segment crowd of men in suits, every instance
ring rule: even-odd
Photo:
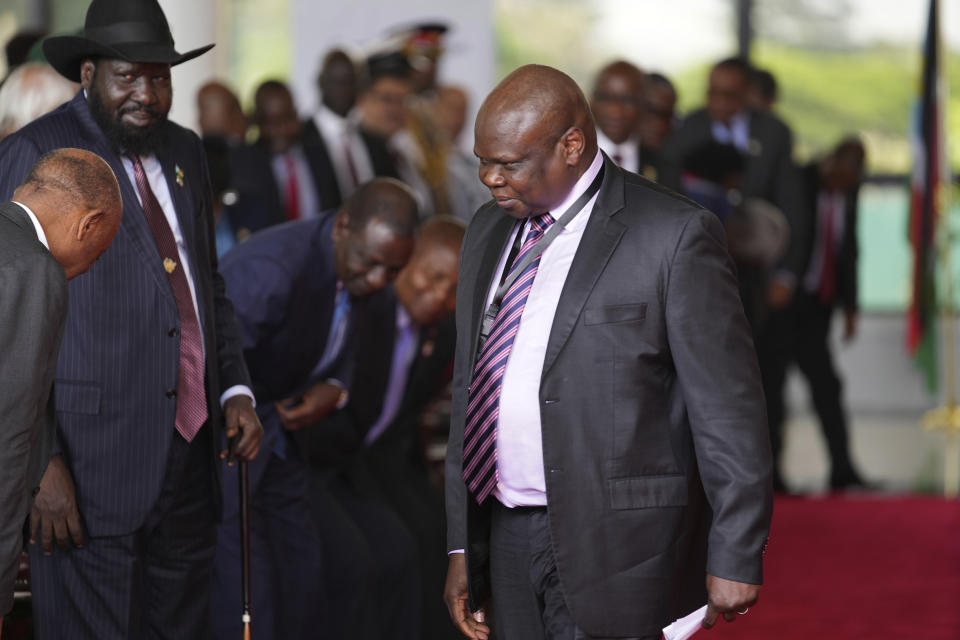
[[[417,25],[360,63],[340,48],[320,60],[318,110],[302,120],[288,86],[272,79],[256,88],[249,117],[228,85],[210,81],[197,95],[201,136],[170,122],[171,68],[210,49],[178,52],[156,0],[93,0],[81,35],[47,38],[42,47],[51,68],[81,91],[49,115],[11,128],[0,147],[0,196],[13,201],[0,207],[5,255],[22,256],[8,269],[0,262],[0,342],[26,340],[17,360],[4,354],[0,377],[11,380],[27,368],[37,375],[0,399],[22,428],[1,434],[5,445],[0,613],[8,613],[23,523],[28,511],[32,604],[37,638],[229,638],[239,636],[243,526],[251,539],[255,638],[486,638],[484,593],[491,591],[500,634],[534,638],[541,622],[587,637],[646,633],[710,595],[709,623],[755,603],[770,513],[763,406],[769,418],[774,487],[786,489],[779,468],[785,371],[794,361],[808,377],[832,456],[832,487],[863,485],[849,454],[840,384],[828,350],[833,307],[842,306],[848,339],[856,328],[856,195],[864,165],[864,147],[853,137],[802,171],[793,164],[791,131],[773,112],[776,80],[738,59],[721,60],[711,70],[704,108],[678,118],[676,90],[668,78],[620,60],[601,68],[587,97],[560,71],[530,65],[510,75],[485,101],[477,124],[476,159],[458,148],[468,106],[462,89],[436,84],[445,25]],[[539,267],[555,281],[522,293],[543,316],[508,330],[493,322],[491,342],[537,369],[484,371],[489,353],[475,348],[496,265],[520,264],[543,210],[595,203],[595,210],[566,227]],[[527,441],[503,439],[498,463],[476,462],[477,433],[530,416],[518,389],[531,396],[545,429],[538,480],[508,455]],[[680,556],[644,565],[664,540],[652,539],[627,554],[584,561],[575,522],[598,522],[590,539],[598,550],[617,545],[667,512],[689,514],[674,523]],[[534,552],[541,611],[519,607],[505,565],[533,553],[501,542],[522,530],[557,557],[544,565]],[[438,403],[452,417],[444,509],[442,481],[430,466],[423,414]],[[625,604],[638,587],[631,562],[672,585],[671,599],[643,591],[642,607]],[[603,488],[565,472],[602,450]],[[492,384],[503,415],[475,428],[475,408]],[[248,522],[241,523],[236,457],[250,471]],[[714,539],[709,560],[700,546],[709,532],[707,502],[731,539]],[[587,415],[615,424],[612,436],[580,437]],[[565,577],[565,605],[550,604],[558,571]],[[557,158],[535,156],[543,140],[557,138]],[[712,434],[731,434],[729,420],[741,420],[743,429],[722,446]],[[708,215],[655,183],[688,196],[716,214]],[[731,419],[704,416],[697,403],[709,404]],[[554,171],[532,180],[523,173],[540,164]],[[721,490],[717,477],[738,478]],[[518,304],[508,287],[503,305]]]

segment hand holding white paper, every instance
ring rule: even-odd
[[[663,633],[665,640],[686,640],[692,636],[702,628],[702,623],[705,617],[707,605],[704,606],[691,613],[686,616],[675,621],[663,629]]]

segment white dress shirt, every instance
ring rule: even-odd
[[[542,254],[537,273],[523,311],[519,327],[510,352],[501,386],[497,439],[498,483],[493,495],[506,506],[546,506],[546,492],[542,448],[539,391],[545,354],[561,291],[597,198],[595,194]],[[575,185],[565,200],[551,212],[556,218],[563,214],[588,188],[603,166],[602,154],[598,152],[589,168]],[[492,301],[509,252],[505,251],[499,261],[487,299],[487,305]],[[521,227],[525,236],[528,231],[529,221]]]
[[[733,116],[728,124],[715,121],[711,123],[711,132],[715,141],[724,144],[730,144],[742,152],[750,152],[750,127],[749,116],[746,111],[739,111]]]
[[[314,121],[322,137],[331,159],[342,198],[346,199],[360,185],[374,178],[373,166],[365,145],[354,123],[348,118],[341,117],[322,104],[314,116]],[[358,183],[354,185],[354,180],[348,167],[346,153],[347,148],[350,153],[350,159],[356,173]]]
[[[162,210],[176,242],[180,266],[184,271],[196,315],[199,323],[200,317],[197,299],[195,282],[189,257],[189,251],[186,245],[162,166],[158,159],[153,155],[139,156],[148,182]],[[143,205],[136,183],[134,168],[131,160],[125,155],[121,155],[121,160],[130,182],[141,206]],[[231,397],[242,394],[254,398],[253,391],[244,385],[236,385],[226,390],[220,397],[221,406]],[[206,348],[201,329],[201,341],[205,358]]]
[[[599,128],[597,131],[597,138],[598,146],[612,159],[616,162],[619,159],[618,165],[626,170],[637,173],[640,173],[640,161],[639,152],[640,142],[638,138],[632,137],[619,144],[612,142]]]
[[[271,156],[271,166],[278,189],[284,204],[287,205],[289,173],[289,161],[295,169],[296,175],[298,214],[300,219],[318,218],[321,213],[317,188],[315,184],[312,171],[301,146],[295,145],[284,154],[276,154]]]
[[[34,227],[38,237],[38,239],[48,251],[50,250],[49,243],[41,224],[32,210],[24,204],[16,201],[12,201],[24,210]]]

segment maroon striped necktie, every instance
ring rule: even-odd
[[[498,478],[496,444],[501,386],[511,348],[519,327],[522,313],[539,266],[539,255],[524,270],[507,291],[491,327],[489,336],[478,354],[469,391],[463,446],[463,479],[481,505],[496,486]],[[519,264],[535,245],[554,221],[553,217],[548,213],[530,219],[530,230],[518,254],[510,266]]]
[[[177,388],[177,405],[175,423],[176,429],[188,442],[192,441],[208,417],[204,379],[204,360],[200,327],[184,270],[179,263],[179,252],[171,229],[160,205],[151,189],[140,159],[137,155],[128,155],[134,167],[135,180],[147,221],[155,240],[164,269],[167,273],[180,318],[180,347]]]

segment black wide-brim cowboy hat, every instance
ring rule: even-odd
[[[43,52],[48,62],[62,75],[75,82],[80,82],[81,63],[84,59],[102,57],[119,59],[131,62],[168,64],[172,66],[191,60],[211,49],[214,43],[182,53],[175,50],[173,38],[166,17],[156,0],[93,0],[88,9],[83,32],[81,36],[56,36],[47,38],[43,43]]]

